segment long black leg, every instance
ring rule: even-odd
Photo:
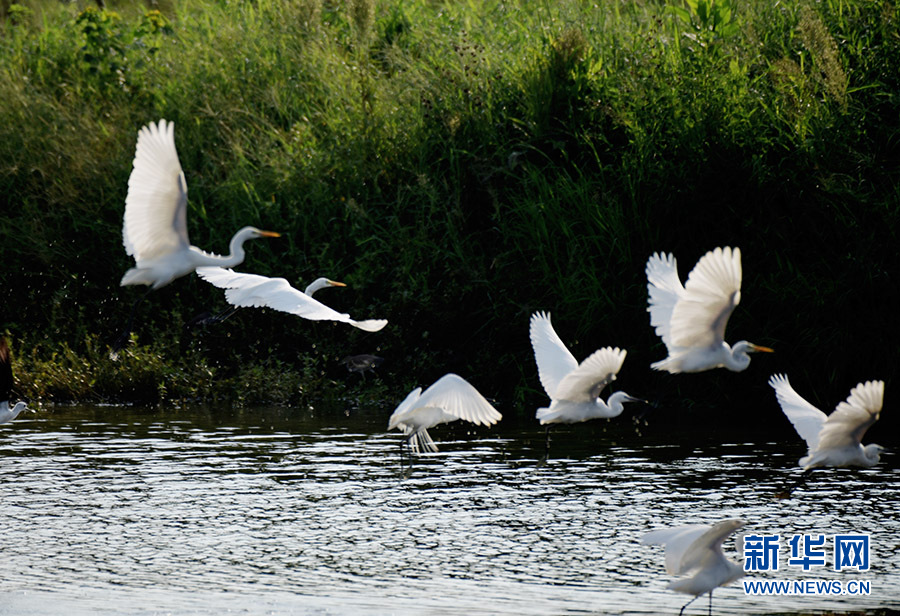
[[[204,328],[211,325],[222,322],[234,314],[239,309],[236,307],[229,307],[229,308],[215,315],[205,312],[200,314],[188,321],[183,326],[183,330],[190,330],[199,327]]]
[[[400,460],[401,464],[401,476],[408,477],[411,473],[413,462],[412,452],[410,442],[410,440],[415,433],[411,433],[411,434],[402,439],[400,444],[401,450],[401,456]],[[408,467],[404,470],[403,461],[403,453],[404,443],[407,449]]]
[[[712,589],[709,593],[709,616],[713,615],[712,614],[712,591],[713,593]]]
[[[135,301],[131,308],[126,326],[124,330],[113,343],[110,350],[110,358],[115,361],[120,350],[126,346],[130,338],[130,334],[132,330],[135,316],[137,308],[153,289],[151,286]]]
[[[681,616],[686,608],[700,595],[696,595],[687,603],[682,607],[679,613],[679,616]]]
[[[552,426],[552,424],[548,424],[545,433],[545,451],[544,455],[538,462],[538,466],[542,466],[548,461],[549,457],[549,451],[551,438],[550,434]]]

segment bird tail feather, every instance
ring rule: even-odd
[[[426,430],[422,430],[415,433],[410,437],[410,444],[412,451],[418,454],[422,451],[431,452],[438,452],[438,448]]]

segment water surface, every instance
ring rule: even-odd
[[[748,520],[747,532],[766,534],[870,532],[873,569],[863,573],[784,567],[776,574],[754,574],[754,579],[871,580],[870,596],[816,597],[752,597],[738,583],[715,591],[713,611],[722,614],[848,612],[900,607],[900,521],[896,498],[900,475],[894,455],[872,469],[815,471],[802,480],[795,464],[802,446],[728,438],[699,441],[677,433],[638,434],[631,422],[596,422],[555,432],[549,462],[540,466],[544,431],[530,424],[483,429],[454,424],[432,430],[442,452],[419,459],[408,473],[400,472],[398,434],[387,434],[382,411],[318,416],[292,409],[208,410],[140,410],[110,406],[59,408],[28,415],[0,428],[0,510],[3,516],[4,585],[0,591],[0,614],[516,614],[676,614],[689,597],[668,591],[661,547],[639,545],[639,536],[650,529],[686,523],[713,523],[733,516]],[[707,613],[706,598],[700,598],[685,613]],[[726,542],[726,552],[740,562],[734,538]]]

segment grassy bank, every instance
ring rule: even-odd
[[[345,378],[335,366],[342,355],[373,352],[386,357],[378,382],[395,395],[452,370],[471,378],[486,394],[527,415],[541,396],[527,335],[528,315],[537,308],[551,310],[560,333],[579,358],[608,343],[630,350],[619,383],[675,406],[773,399],[764,381],[775,370],[787,371],[798,389],[817,393],[828,408],[862,379],[897,379],[891,351],[900,341],[894,322],[900,212],[900,19],[895,1],[748,3],[713,16],[660,2],[477,2],[268,0],[170,3],[150,12],[136,5],[107,3],[114,12],[48,2],[9,9],[0,30],[0,239],[2,288],[16,301],[3,305],[2,323],[18,349],[19,387],[26,396],[155,399],[165,374],[184,374],[161,393],[197,398],[238,395],[250,373],[298,387],[314,375],[340,391]],[[189,187],[189,228],[193,244],[223,252],[231,234],[246,223],[283,232],[283,239],[252,242],[241,271],[283,276],[301,285],[322,274],[349,284],[321,299],[360,318],[388,317],[392,325],[376,335],[249,309],[214,328],[185,335],[180,324],[203,311],[225,306],[219,292],[193,277],[181,279],[147,299],[133,352],[147,360],[97,367],[140,291],[117,286],[129,263],[121,244],[121,221],[137,128],[162,116],[176,123],[176,140]],[[644,262],[654,250],[673,251],[684,275],[702,254],[716,245],[740,245],[744,256],[744,293],[727,335],[776,347],[777,356],[757,360],[746,375],[710,374],[677,379],[651,373],[647,365],[665,354],[647,322]],[[64,356],[72,371],[49,389],[39,385]],[[128,388],[142,377],[135,370],[150,371],[146,386]]]

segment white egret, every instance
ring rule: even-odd
[[[792,388],[786,375],[777,374],[770,377],[769,384],[775,391],[777,399],[784,413],[808,446],[808,454],[798,461],[805,470],[816,467],[831,466],[841,467],[850,466],[870,467],[878,463],[883,446],[874,444],[861,446],[861,440],[868,428],[878,420],[883,401],[884,381],[868,381],[853,388],[845,402],[841,402],[831,414],[827,415],[804,399]]]
[[[501,419],[502,415],[468,382],[456,374],[448,373],[439,379],[423,392],[421,387],[414,389],[396,408],[389,420],[388,430],[399,428],[405,432],[404,442],[408,442],[412,450],[417,453],[421,450],[437,452],[438,448],[427,432],[428,428],[461,419],[479,425],[491,426]]]
[[[695,571],[692,576],[673,581],[667,588],[683,593],[695,596],[682,607],[680,613],[701,594],[709,593],[709,609],[711,614],[712,593],[715,588],[731,583],[744,575],[743,567],[727,558],[722,551],[722,544],[729,535],[746,524],[745,520],[735,519],[727,519],[712,526],[704,525],[689,525],[652,531],[642,536],[642,544],[665,545],[665,561],[667,574],[682,575]]]
[[[6,339],[0,336],[0,424],[8,423],[12,421],[24,410],[28,410],[26,403],[21,401],[10,407],[9,402],[13,386],[13,378],[11,362],[11,355]]]
[[[217,287],[225,289],[226,300],[235,307],[266,307],[292,314],[311,320],[328,320],[346,323],[360,329],[370,332],[380,331],[387,323],[385,319],[375,319],[359,321],[351,319],[348,314],[340,313],[311,297],[316,290],[329,286],[346,286],[342,283],[337,283],[321,277],[307,287],[305,293],[291,286],[288,281],[282,278],[272,278],[254,274],[240,273],[218,267],[197,268],[197,274],[204,280]]]
[[[746,341],[737,342],[732,348],[723,339],[728,319],[739,302],[742,273],[740,249],[716,248],[705,254],[691,272],[683,287],[678,275],[676,261],[672,254],[653,254],[647,262],[646,271],[648,281],[650,321],[652,325],[667,347],[669,356],[665,359],[652,364],[652,368],[673,373],[702,371],[720,367],[736,372],[745,370],[750,362],[749,352],[774,352],[771,348],[756,345]]]
[[[135,266],[127,271],[121,280],[120,285],[150,285],[148,291],[162,287],[202,266],[232,267],[243,262],[245,255],[243,245],[246,240],[263,237],[279,237],[280,234],[248,226],[239,230],[231,239],[227,257],[208,253],[190,244],[187,229],[187,185],[178,157],[174,137],[174,124],[163,119],[156,124],[152,123],[140,128],[132,172],[129,179],[123,226],[123,243],[127,254],[135,258]],[[146,292],[133,306],[126,329],[113,346],[113,354],[126,343],[130,332],[136,307],[146,295]]]
[[[536,417],[542,425],[547,425],[547,450],[549,450],[549,431],[552,424],[582,422],[597,418],[614,418],[623,412],[625,402],[644,402],[622,391],[612,393],[606,402],[599,397],[605,387],[615,379],[624,362],[626,351],[618,348],[606,347],[596,351],[579,364],[554,330],[549,313],[537,312],[532,315],[530,322],[530,336],[541,382],[545,391],[551,400],[550,406],[539,408],[536,412]]]

